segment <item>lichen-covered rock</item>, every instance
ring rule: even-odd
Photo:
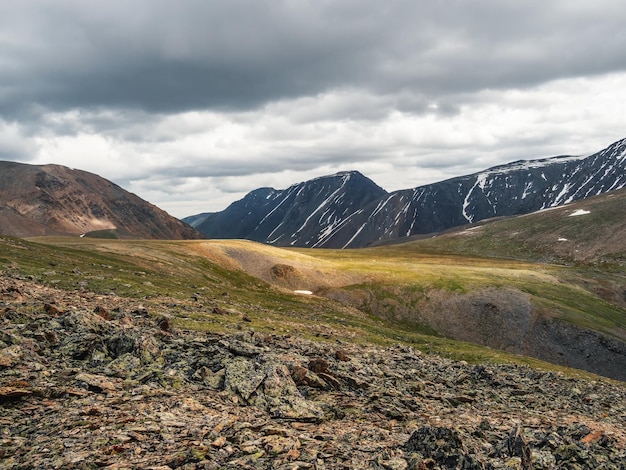
[[[232,334],[186,331],[159,323],[168,311],[150,313],[137,300],[55,290],[0,276],[0,320],[0,469],[139,468],[195,470],[211,468],[288,469],[448,469],[557,468],[623,470],[626,459],[626,386],[617,382],[568,378],[560,374],[512,365],[474,365],[423,354],[405,345],[383,348],[343,343],[321,343],[245,330]],[[54,317],[43,309],[41,298],[59,309]]]
[[[444,468],[456,469],[480,470],[485,468],[484,464],[477,460],[474,453],[471,454],[463,443],[459,434],[456,430],[444,427],[436,427],[424,426],[415,431],[405,445],[404,449],[409,455],[409,460],[412,465],[422,464],[426,461],[430,461]]]
[[[80,383],[84,384],[89,390],[100,393],[101,392],[113,392],[117,390],[118,386],[115,381],[105,376],[93,374],[85,373],[80,373],[76,375],[75,380]]]
[[[265,372],[257,368],[252,361],[242,358],[236,358],[226,365],[224,380],[224,387],[226,391],[237,394],[247,401],[250,397],[259,387],[265,378]]]
[[[315,403],[306,400],[301,394],[291,376],[287,367],[283,364],[278,364],[270,362],[264,366],[265,378],[263,382],[263,393],[259,395],[257,403],[264,403],[267,410],[272,417],[307,421],[317,421],[322,419],[323,413]]]

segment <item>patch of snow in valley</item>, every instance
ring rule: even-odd
[[[305,295],[312,295],[313,293],[312,291],[306,290],[294,290],[295,295],[296,294]]]
[[[531,181],[527,182],[526,181],[525,187],[522,194],[521,199],[525,199],[530,192],[533,186],[533,182]]]
[[[590,214],[590,211],[585,210],[581,209],[579,209],[573,212],[569,215],[570,217],[574,216],[578,216]]]
[[[361,232],[366,226],[367,224],[367,220],[366,222],[361,225],[361,226],[348,241],[349,242],[346,242],[342,248],[347,248],[352,242]]]
[[[469,190],[466,195],[463,203],[462,212],[463,215],[468,222],[473,223],[474,215],[468,213],[468,208],[470,204],[470,198],[474,190],[478,186],[484,189],[484,181],[487,175],[479,174],[476,181],[474,184]]]
[[[394,198],[394,195],[393,194],[388,197],[382,202],[379,203],[376,208],[370,216],[370,218],[373,218],[377,213],[381,211],[386,204],[393,198]]]
[[[283,203],[289,199],[290,194],[288,193],[279,204],[274,207],[259,223],[257,227],[261,226],[266,219],[272,215]]]
[[[559,243],[560,242],[565,242],[569,240],[567,238],[563,238],[562,237],[558,238]]]

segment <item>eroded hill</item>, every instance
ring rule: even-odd
[[[162,210],[114,184],[94,174],[57,165],[29,165],[11,162],[0,162],[0,234],[21,237],[48,235],[95,235],[118,238],[177,239],[201,238],[200,234],[190,227]]]

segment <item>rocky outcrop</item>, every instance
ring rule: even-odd
[[[79,292],[67,293],[6,276],[0,278],[0,469],[125,468],[179,469],[241,468],[288,469],[299,468],[368,468],[383,469],[592,468],[623,469],[626,456],[626,387],[606,380],[574,379],[555,373],[511,365],[471,364],[423,354],[405,344],[387,348],[345,343],[317,343],[294,337],[260,333],[248,328],[231,334],[179,330],[167,311],[149,311],[137,300]]]

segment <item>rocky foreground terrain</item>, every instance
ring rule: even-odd
[[[327,469],[360,468],[391,469],[587,468],[626,469],[626,384],[604,380],[573,379],[560,374],[511,365],[474,365],[427,355],[404,345],[387,348],[332,342],[312,342],[298,338],[254,333],[254,323],[242,320],[240,332],[223,334],[179,330],[164,309],[133,299],[51,289],[6,272],[0,275],[0,469],[209,469],[224,468]]]

